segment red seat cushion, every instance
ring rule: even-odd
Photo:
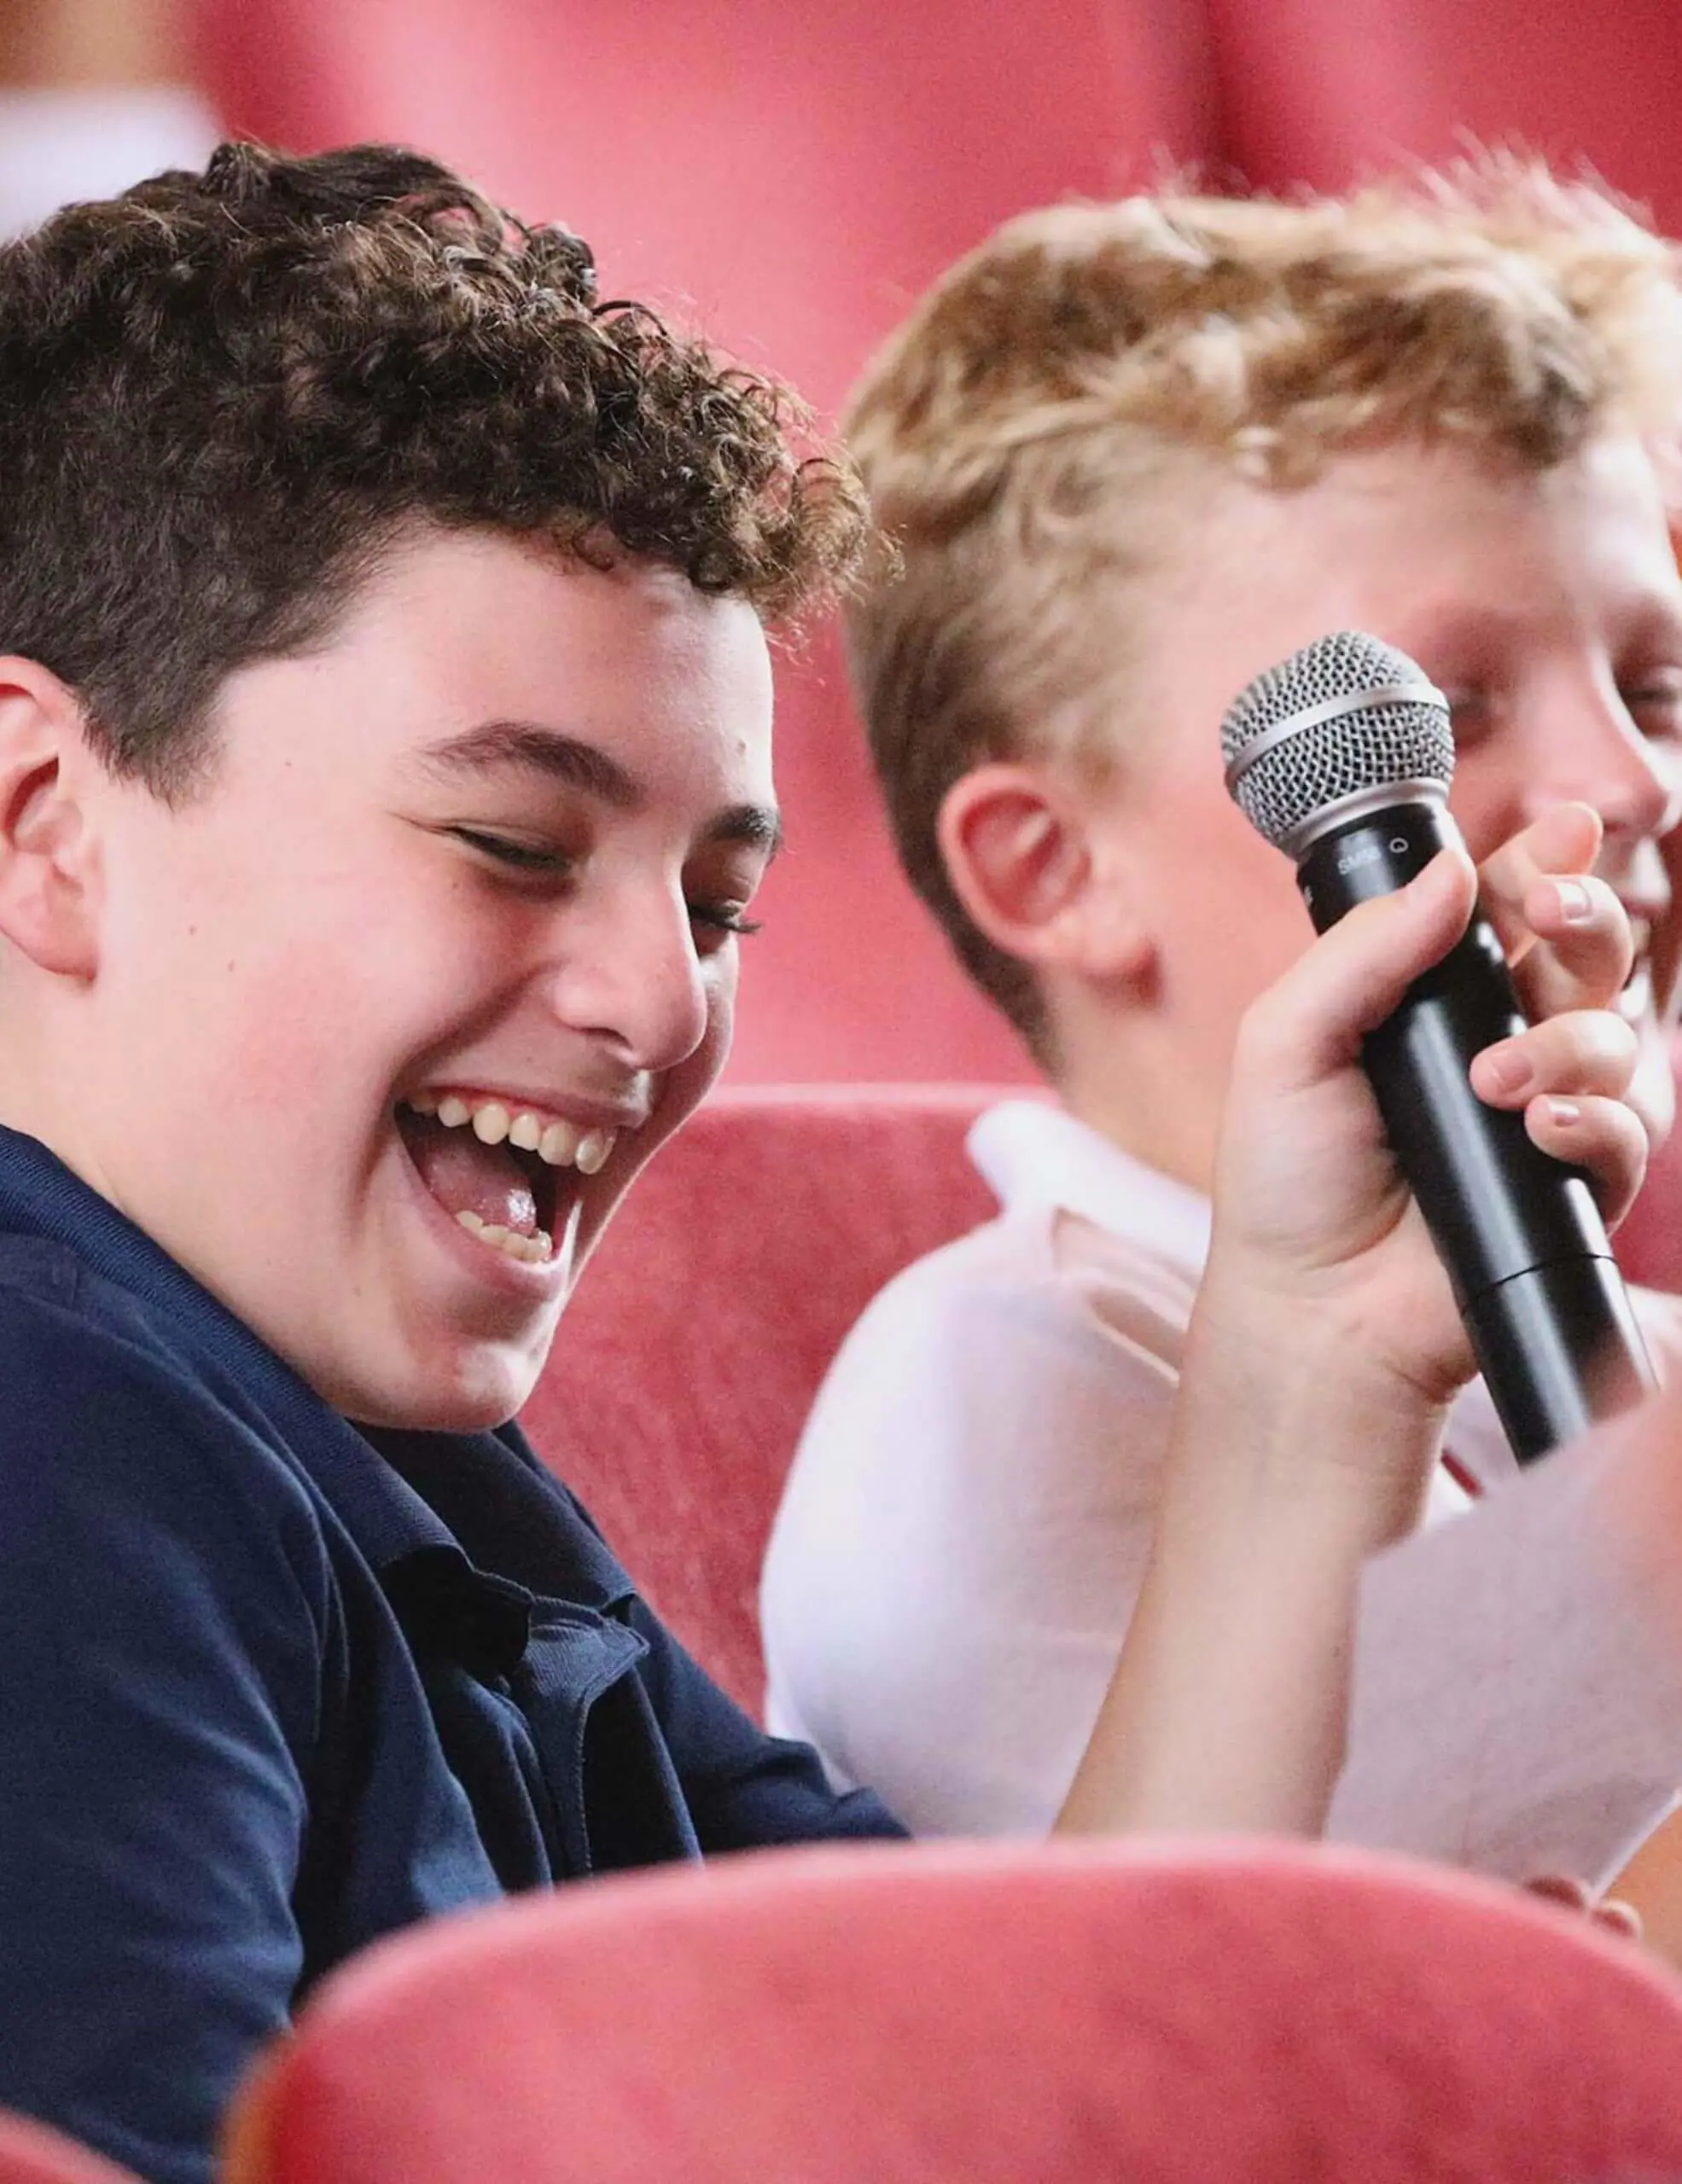
[[[384,1944],[328,1982],[242,2113],[232,2184],[1525,2184],[1682,2175],[1682,1989],[1630,1945],[1511,1892],[1400,1862],[1290,1846],[922,1846],[767,1855],[600,1883],[469,1915]]]

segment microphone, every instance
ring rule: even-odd
[[[1477,913],[1445,960],[1413,983],[1393,1015],[1365,1040],[1362,1058],[1393,1148],[1446,1269],[1480,1368],[1517,1461],[1526,1464],[1646,1396],[1657,1384],[1586,1175],[1545,1153],[1528,1137],[1522,1114],[1489,1108],[1471,1089],[1467,1071],[1478,1051],[1526,1027],[1498,934]],[[1299,886],[1317,931],[1324,932],[1361,900],[1401,888],[1459,834],[1446,807],[1455,758],[1447,701],[1407,655],[1368,635],[1347,631],[1324,636],[1254,679],[1231,706],[1221,727],[1227,789],[1259,832],[1296,862]]]

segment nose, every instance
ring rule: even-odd
[[[1586,802],[1599,814],[1609,841],[1627,843],[1659,835],[1671,828],[1682,811],[1682,764],[1667,744],[1644,737],[1616,688],[1598,686],[1562,706],[1530,741],[1523,796],[1526,819],[1561,801]]]
[[[706,1034],[709,1014],[708,994],[687,907],[680,899],[651,890],[602,903],[594,918],[567,929],[564,957],[552,970],[551,1005],[569,1027],[605,1044],[626,1066],[656,1073],[673,1069],[695,1053]]]

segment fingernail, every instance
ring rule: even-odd
[[[1576,924],[1590,921],[1594,915],[1595,905],[1592,892],[1580,880],[1563,879],[1554,882],[1558,912],[1567,923]]]
[[[1643,1922],[1639,1912],[1632,1905],[1621,1899],[1605,1897],[1594,1907],[1592,1915],[1595,1922],[1638,1942],[1644,1937]]]
[[[1569,1128],[1580,1122],[1582,1111],[1577,1102],[1557,1097],[1551,1097],[1546,1103],[1549,1117],[1555,1124],[1563,1128]]]
[[[1482,1067],[1499,1093],[1513,1096],[1522,1091],[1531,1080],[1533,1073],[1529,1061],[1517,1048],[1499,1046],[1485,1051],[1481,1058]]]

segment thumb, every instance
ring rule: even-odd
[[[1410,985],[1445,956],[1465,931],[1476,902],[1477,874],[1464,847],[1446,846],[1403,889],[1371,898],[1356,906],[1324,933],[1248,1012],[1240,1040],[1252,1063],[1260,1065],[1282,1090],[1314,1083],[1359,1057],[1362,1039],[1392,1014]]]

